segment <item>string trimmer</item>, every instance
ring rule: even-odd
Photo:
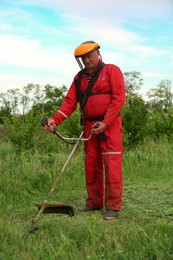
[[[58,202],[50,203],[49,201],[59,182],[64,173],[66,168],[74,154],[77,148],[81,141],[85,141],[89,140],[92,136],[91,134],[88,138],[83,138],[83,130],[81,133],[79,137],[80,138],[67,138],[62,136],[59,132],[54,129],[53,133],[64,141],[74,145],[74,146],[64,165],[61,170],[52,187],[48,194],[43,203],[36,203],[35,205],[38,209],[39,211],[35,218],[33,218],[31,223],[32,223],[28,230],[29,233],[33,233],[39,229],[39,221],[43,213],[46,214],[56,213],[67,214],[70,216],[74,216],[74,210],[72,206],[64,204]],[[47,118],[43,118],[45,119],[42,119],[42,125],[46,130],[47,128]],[[98,127],[97,125],[96,128]]]

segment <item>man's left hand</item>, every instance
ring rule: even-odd
[[[98,135],[105,131],[105,130],[107,127],[107,125],[103,122],[99,122],[95,123],[92,127],[91,132],[92,135]],[[97,124],[98,126],[96,129]]]

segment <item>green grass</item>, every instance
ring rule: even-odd
[[[44,200],[64,163],[68,155],[67,152],[56,154],[42,154],[38,152],[17,155],[10,145],[5,144],[1,144],[0,151],[0,199],[1,203],[0,212],[0,259],[24,259],[28,260],[33,259],[90,259],[94,260],[101,259],[107,260],[118,259],[160,259],[173,259],[173,169],[172,165],[173,149],[173,144],[164,140],[161,142],[146,141],[146,143],[133,150],[125,152],[123,165],[124,179],[123,205],[117,221],[106,221],[102,220],[103,211],[99,212],[83,214],[77,214],[76,210],[84,205],[86,196],[84,172],[83,162],[84,158],[82,147],[76,152],[57,188],[52,197],[52,201],[58,201],[72,205],[75,210],[75,216],[71,218],[67,215],[50,214],[50,215],[43,214],[39,222],[40,228],[38,232],[34,234],[30,234],[26,231],[31,225],[31,221],[37,214],[37,210],[33,203],[39,202]]]

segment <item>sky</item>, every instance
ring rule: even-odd
[[[140,72],[145,84],[141,88],[142,95],[146,94],[149,89],[157,87],[162,80],[170,80],[173,87],[173,0],[123,0],[119,1],[113,0],[10,0],[0,0],[0,93],[16,88],[21,89],[31,83],[45,86],[47,84],[59,87],[63,85],[69,88],[75,75],[79,71],[79,67],[74,57],[74,49],[81,43],[88,40],[92,40],[98,43],[101,47],[100,51],[102,58],[105,63],[111,63],[117,65],[123,73],[134,71]]]

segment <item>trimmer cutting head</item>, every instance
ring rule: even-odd
[[[55,202],[51,203],[36,203],[35,206],[39,208],[38,209],[39,211],[44,204],[45,208],[43,212],[43,214],[50,214],[54,213],[59,214],[66,214],[70,216],[70,217],[74,216],[74,211],[73,207],[68,205],[59,203],[58,202]]]
[[[54,213],[59,214],[66,214],[70,216],[70,217],[74,216],[74,211],[73,207],[65,204],[63,204],[56,202],[51,203],[45,202],[41,203],[37,203],[34,205],[38,208],[39,212],[37,216],[32,220],[32,224],[31,225],[28,229],[29,234],[30,233],[34,233],[39,230],[39,223],[40,216],[42,213],[45,214],[50,214]]]

